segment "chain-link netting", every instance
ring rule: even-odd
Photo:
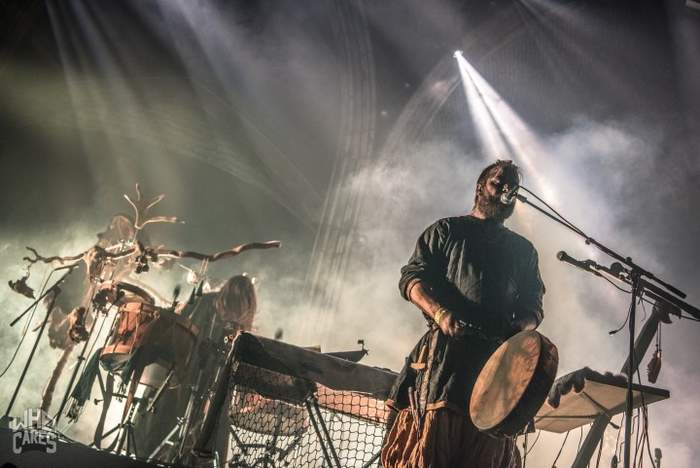
[[[238,361],[233,364],[231,383],[229,412],[230,420],[230,431],[228,467],[379,467],[379,454],[384,435],[388,410],[383,401],[370,394],[356,391],[334,390],[315,382]]]

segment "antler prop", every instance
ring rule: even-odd
[[[135,214],[134,226],[136,230],[142,230],[147,224],[160,222],[175,223],[182,222],[176,217],[158,216],[147,218],[149,210],[165,198],[165,194],[160,194],[149,201],[143,199],[139,184],[137,182],[136,187],[136,199],[132,200],[127,194],[124,194],[124,198],[129,202],[134,210]]]
[[[45,257],[39,254],[36,249],[26,246],[26,249],[30,251],[34,254],[33,258],[26,256],[22,259],[32,264],[39,262],[48,263],[58,262],[62,264],[68,262],[73,261],[77,262],[87,260],[85,258],[98,252],[103,256],[111,260],[118,260],[132,255],[136,250],[136,248],[131,248],[115,253],[110,252],[109,249],[103,249],[98,246],[94,246],[82,253],[71,256],[57,256]]]
[[[71,261],[77,261],[82,260],[83,256],[87,253],[87,251],[73,256],[68,256],[64,257],[58,256],[44,257],[37,252],[34,248],[27,246],[26,245],[26,249],[33,253],[34,257],[32,258],[28,256],[23,257],[23,259],[31,264],[38,263],[36,262],[51,263],[56,262],[65,263]]]
[[[183,258],[192,258],[200,260],[207,260],[211,262],[230,257],[236,256],[245,251],[250,250],[261,250],[274,248],[278,248],[282,245],[280,241],[268,241],[264,242],[253,242],[238,245],[227,250],[211,254],[202,253],[191,251],[183,251],[168,249],[161,247],[154,249],[145,248],[139,244],[135,247],[129,248],[123,251],[113,253],[99,247],[95,246],[79,254],[64,257],[58,256],[45,257],[39,254],[34,248],[27,246],[26,248],[34,254],[34,257],[23,257],[23,259],[31,264],[39,262],[48,263],[56,262],[65,263],[71,261],[85,261],[90,264],[89,258],[96,255],[111,260],[118,260],[131,256],[136,253],[141,254],[154,255],[158,257]]]
[[[208,260],[209,262],[213,262],[223,258],[233,257],[247,250],[260,249],[266,249],[277,248],[281,246],[281,241],[268,241],[266,242],[256,242],[241,244],[230,249],[212,254],[206,254],[190,251],[179,251],[175,250],[159,249],[155,251],[156,255],[160,256],[180,258],[192,258],[200,260]]]

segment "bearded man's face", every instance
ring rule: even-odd
[[[504,170],[504,167],[495,167],[489,174],[484,182],[477,187],[476,207],[483,213],[486,218],[503,221],[512,215],[515,207],[515,203],[507,204],[501,203],[500,198],[503,193],[509,191],[518,184],[518,177],[516,172],[511,170]]]

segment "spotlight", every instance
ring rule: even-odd
[[[463,51],[461,50],[457,50],[453,53],[453,57],[457,59],[458,58],[463,57]]]

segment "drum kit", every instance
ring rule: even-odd
[[[95,369],[102,393],[102,400],[95,399],[102,402],[102,414],[96,429],[93,445],[99,448],[103,440],[114,434],[113,442],[106,449],[120,454],[125,447],[127,455],[143,458],[144,454],[138,452],[134,432],[134,419],[137,406],[142,405],[151,413],[155,412],[160,398],[166,389],[189,384],[189,372],[199,334],[199,328],[188,318],[176,312],[173,306],[167,307],[157,306],[153,295],[140,286],[123,281],[107,281],[98,285],[95,299],[107,312],[114,306],[117,310],[110,329],[101,347],[97,348],[94,358],[107,373],[104,385],[99,369]],[[105,418],[113,397],[120,399],[127,398],[120,422],[111,429],[103,432]],[[75,402],[67,414],[77,421],[80,411]],[[114,377],[121,378],[120,390],[114,391]],[[143,394],[150,394],[148,398],[136,396],[140,387],[144,389]],[[191,417],[196,413],[190,411]]]
[[[118,309],[114,324],[100,353],[100,361],[107,370],[114,372],[121,370],[128,363],[134,364],[134,358],[140,357],[141,361],[137,364],[144,366],[157,361],[166,367],[180,371],[187,366],[193,350],[199,330],[188,318],[176,313],[170,308],[158,307],[152,297],[143,289],[127,283],[120,282],[113,286],[117,291],[125,291],[129,294],[117,294],[118,298],[114,302]]]
[[[107,372],[108,385],[103,385],[102,413],[93,444],[99,448],[103,440],[112,437],[111,444],[104,449],[142,459],[172,463],[187,457],[201,430],[203,421],[210,410],[214,386],[223,368],[226,355],[232,344],[232,336],[225,336],[223,343],[213,343],[192,320],[172,307],[157,306],[154,296],[141,287],[124,281],[103,283],[98,289],[98,296],[117,309],[111,328],[102,347],[96,350],[101,368]],[[283,436],[299,441],[310,425],[303,408],[257,395],[238,393],[233,391],[228,417],[234,442],[247,446],[235,437],[239,432],[244,431],[271,436],[275,440]],[[186,391],[187,404],[181,415],[165,414],[157,420],[173,426],[153,449],[153,445],[145,452],[136,434],[138,430],[137,412],[139,408],[158,415],[164,392],[177,387]],[[109,403],[114,397],[127,399],[120,422],[111,429],[104,431],[104,422]],[[270,457],[285,449],[269,441],[265,447],[265,457]],[[112,391],[115,376],[120,378],[124,390]]]

